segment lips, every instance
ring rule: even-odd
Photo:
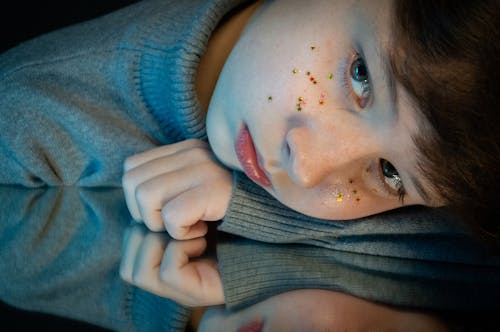
[[[235,145],[235,149],[237,157],[243,169],[247,176],[255,182],[263,186],[271,186],[271,182],[259,164],[256,150],[251,136],[247,126],[243,126],[238,134]]]
[[[257,321],[252,321],[240,327],[237,331],[240,332],[261,332],[264,324],[262,320],[255,320]]]

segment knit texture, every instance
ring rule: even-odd
[[[360,254],[306,245],[288,244],[272,244],[254,241],[239,237],[223,237],[217,246],[218,259],[223,282],[226,305],[230,310],[238,310],[284,292],[300,289],[323,289],[344,292],[367,300],[408,309],[459,311],[457,310],[481,311],[499,307],[498,300],[500,296],[500,267],[482,266],[480,262],[473,264],[454,264],[431,261],[404,259],[376,255]]]
[[[241,172],[234,172],[233,198],[219,230],[260,241],[272,243],[297,243],[350,252],[400,258],[475,264],[479,262],[484,265],[500,266],[500,255],[491,256],[466,230],[442,211],[423,207],[408,207],[354,220],[341,221],[312,218],[292,210],[276,200],[262,188],[257,186]]]

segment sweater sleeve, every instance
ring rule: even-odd
[[[407,308],[429,310],[490,310],[497,307],[500,296],[500,267],[483,266],[479,264],[456,264],[419,260],[405,259],[383,256],[352,253],[313,246],[290,244],[272,244],[254,241],[239,237],[224,236],[217,246],[218,262],[222,277],[227,308],[231,310],[240,309],[287,291],[310,288],[331,290],[347,293],[371,301]]]
[[[489,265],[500,265],[500,257],[491,257],[490,253],[484,248],[462,227],[441,210],[421,207],[407,207],[359,219],[346,221],[326,220],[309,217],[286,207],[240,172],[234,172],[233,197],[223,222],[219,225],[219,230],[259,241],[271,243],[297,243],[350,252],[404,258],[439,261],[473,263],[480,261]]]
[[[169,143],[168,133],[164,133],[143,99],[137,78],[142,58],[148,49],[141,45],[143,36],[154,23],[147,20],[155,12],[158,2],[144,1],[92,20],[67,27],[35,38],[7,51],[0,55],[0,157],[2,164],[0,171],[0,183],[36,187],[48,185],[120,186],[123,161],[128,156],[151,148],[156,145]],[[160,8],[168,13],[168,5]]]

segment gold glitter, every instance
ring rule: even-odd
[[[273,100],[272,96],[269,96],[268,98],[268,102],[271,102]]]
[[[317,85],[315,84],[319,83],[315,80],[313,80],[313,84]]]
[[[293,74],[297,74],[298,73],[298,69],[294,68],[292,71]]]
[[[332,79],[333,77],[333,73],[329,73],[328,76],[329,79]]]
[[[373,188],[370,190],[374,193],[377,193],[377,189]]]
[[[299,97],[298,100],[299,102],[303,102],[304,100],[304,98],[303,97]]]
[[[336,197],[337,202],[342,202],[343,200],[343,195],[342,193],[338,193]]]
[[[313,45],[312,47],[311,45],[311,50],[313,50],[313,52],[316,48],[317,47]]]

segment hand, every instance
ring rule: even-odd
[[[223,218],[227,210],[231,196],[233,179],[231,171],[220,164],[216,159],[208,144],[202,140],[191,139],[177,143],[160,147],[128,158],[125,162],[122,183],[128,208],[135,221],[144,222],[151,231],[161,231],[166,229],[171,236],[176,239],[190,239],[205,235],[207,231],[206,221],[215,221]]]
[[[191,257],[199,257],[204,251],[206,247],[206,238],[199,238],[185,241],[169,240],[165,233],[155,233],[147,231],[142,225],[135,225],[127,230],[124,238],[120,271],[121,278],[136,286],[159,296],[169,298],[181,304],[189,306],[206,306],[224,304],[224,298],[221,278],[215,260],[209,259],[190,261]]]

